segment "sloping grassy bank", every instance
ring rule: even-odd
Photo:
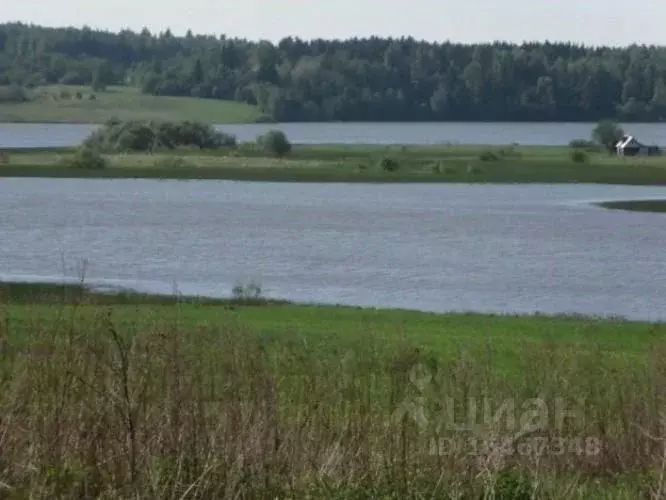
[[[261,114],[257,107],[240,102],[182,97],[155,96],[142,94],[138,88],[113,86],[101,91],[94,91],[89,87],[79,86],[53,85],[40,87],[30,91],[27,96],[28,100],[20,103],[4,102],[0,103],[0,122],[11,123],[60,123],[101,124],[112,118],[124,120],[190,120],[213,124],[226,123],[242,123],[255,122],[261,118]]]
[[[16,285],[0,287],[0,486],[5,497],[30,498],[391,498],[657,498],[664,489],[664,406],[666,325],[571,317],[523,317],[424,313],[283,304],[184,301],[126,294],[115,300],[69,286]]]
[[[508,183],[593,183],[647,185],[666,185],[666,157],[642,158],[617,158],[604,153],[586,153],[584,162],[575,161],[568,147],[521,147],[491,148],[480,146],[368,146],[296,145],[286,158],[274,158],[258,151],[251,145],[241,145],[235,149],[206,152],[192,150],[150,154],[120,154],[106,155],[109,167],[101,169],[76,168],[67,163],[74,153],[70,150],[36,150],[7,152],[0,166],[0,177],[150,178],[171,179],[217,179],[257,181],[352,182],[485,182]]]

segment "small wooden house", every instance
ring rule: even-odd
[[[650,146],[641,143],[633,136],[623,136],[616,145],[616,151],[619,156],[655,156],[661,154],[660,148],[654,145]]]

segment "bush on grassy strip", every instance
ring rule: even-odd
[[[111,152],[149,152],[160,149],[166,149],[171,150],[184,147],[194,147],[209,150],[236,147],[236,136],[217,131],[211,126],[201,123],[188,121],[178,122],[121,121],[113,119],[105,123],[103,127],[93,132],[84,142],[85,146]]]
[[[7,165],[10,163],[10,159],[9,154],[3,151],[0,151],[0,165]]]
[[[585,151],[579,150],[573,150],[575,151],[571,151],[570,156],[573,162],[578,163],[586,163],[588,160],[588,155]]]
[[[393,172],[397,171],[400,167],[398,161],[392,158],[388,157],[383,157],[379,163],[381,170],[388,172]]]
[[[482,152],[479,157],[480,160],[486,162],[494,161],[498,161],[500,160],[500,156],[499,154],[494,152],[494,151],[487,150],[487,151]]]
[[[292,146],[285,134],[280,130],[271,130],[257,138],[257,144],[260,150],[266,153],[279,157],[285,156],[291,152]]]
[[[82,169],[102,169],[108,167],[108,161],[102,156],[100,152],[92,148],[82,147],[77,150],[71,158],[62,160],[62,165]]]
[[[187,121],[176,123],[166,122],[153,125],[156,129],[156,140],[159,147],[164,147],[172,149],[184,146],[192,146],[201,149],[209,149],[234,148],[237,146],[236,137],[232,135],[216,130],[212,126],[197,122]]]

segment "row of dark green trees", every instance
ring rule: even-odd
[[[20,24],[0,24],[0,85],[35,86],[54,83],[90,85],[101,91],[107,85],[135,85],[150,94],[237,100],[259,105],[265,114],[281,121],[343,121],[498,120],[594,121],[608,117],[626,121],[666,119],[666,48],[639,46],[623,48],[593,48],[569,44],[536,43],[520,45],[501,44],[471,45],[426,43],[409,38],[397,39],[303,40],[287,38],[276,44],[227,38],[223,36],[175,36],[168,31],[161,33],[123,31],[119,33],[70,28],[56,29]]]

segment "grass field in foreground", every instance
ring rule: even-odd
[[[67,123],[101,124],[113,117],[123,120],[168,120],[173,121],[186,120],[199,121],[211,124],[253,122],[260,118],[261,114],[257,108],[240,102],[180,97],[152,96],[140,93],[139,89],[128,87],[109,87],[106,91],[95,92],[89,87],[65,86],[57,85],[37,88],[31,91],[31,99],[24,103],[0,103],[0,122]],[[76,98],[78,92],[82,98]]]
[[[564,147],[524,147],[444,146],[296,145],[288,157],[280,159],[261,154],[251,145],[241,144],[238,148],[209,152],[187,150],[149,154],[108,155],[109,167],[97,170],[68,167],[67,162],[73,153],[69,150],[35,150],[6,152],[6,160],[0,166],[0,177],[65,177],[193,179],[216,179],[269,181],[354,182],[482,182],[515,183],[594,183],[648,185],[666,185],[666,157],[620,158],[603,153],[589,153],[584,163],[575,162],[571,156],[571,149]],[[382,159],[392,159],[398,167],[391,172],[382,167]]]
[[[173,299],[125,294],[117,300],[71,287],[34,285],[0,286],[0,485],[10,497],[201,498],[495,498],[660,498],[664,487],[664,389],[666,385],[666,325],[573,317],[524,317],[425,313],[284,304],[243,305],[227,301],[173,303]]]

